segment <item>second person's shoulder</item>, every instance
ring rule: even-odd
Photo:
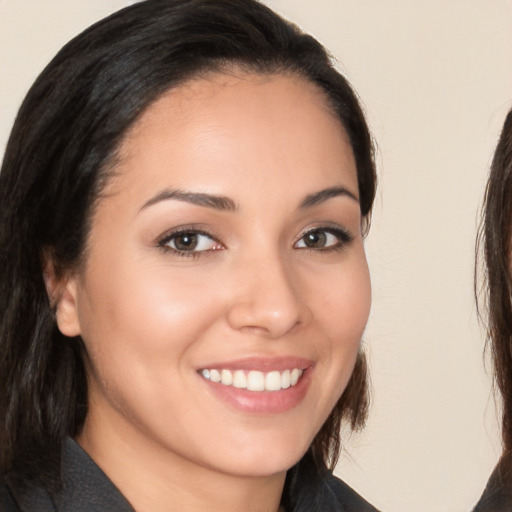
[[[332,494],[332,499],[336,499],[340,504],[340,511],[345,512],[380,512],[375,507],[368,502],[348,485],[343,481],[332,474],[331,474],[325,478],[325,485],[330,493]]]

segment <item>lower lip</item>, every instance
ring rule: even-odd
[[[279,391],[251,391],[221,384],[210,381],[202,378],[214,395],[236,409],[244,412],[258,414],[276,414],[285,412],[297,406],[304,398],[310,385],[312,368],[307,368],[303,373],[296,385]]]

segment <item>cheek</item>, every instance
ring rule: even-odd
[[[361,341],[368,318],[371,304],[371,289],[368,268],[363,253],[362,257],[355,259],[354,264],[341,267],[318,288],[318,292],[315,302],[316,315],[318,329],[322,331],[324,344],[318,347],[322,354],[326,379],[335,391],[335,396],[342,393],[349,379],[355,364]]]
[[[198,340],[217,314],[215,310],[215,298],[203,279],[157,266],[131,268],[130,264],[123,268],[118,265],[100,273],[94,272],[95,278],[87,281],[81,292],[79,313],[83,339],[92,362],[104,379],[116,378],[116,373],[130,371],[157,375],[159,366],[164,371],[183,362],[189,348]],[[108,279],[97,279],[98,275],[108,275]]]
[[[216,300],[203,278],[193,278],[185,272],[160,266],[119,266],[108,269],[108,279],[89,280],[82,290],[80,310],[82,333],[89,359],[90,399],[97,404],[107,404],[131,422],[144,429],[147,421],[167,426],[175,410],[182,406],[178,398],[185,395],[195,376],[190,370],[192,360],[202,338],[220,314],[215,308]],[[160,411],[159,418],[154,418],[154,411]],[[97,405],[101,411],[103,405]]]
[[[316,310],[319,320],[329,334],[329,338],[336,344],[337,339],[340,345],[359,345],[369,315],[371,303],[371,288],[368,268],[364,254],[359,258],[354,258],[353,264],[338,268],[331,277],[325,276],[323,286],[318,287],[318,293]]]

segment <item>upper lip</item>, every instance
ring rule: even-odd
[[[304,370],[313,366],[313,362],[307,359],[293,356],[270,357],[250,357],[227,361],[222,361],[211,363],[202,366],[198,369],[218,369],[256,371],[266,372],[275,371],[282,371],[295,368]]]

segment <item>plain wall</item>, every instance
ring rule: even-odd
[[[387,0],[270,0],[266,3],[312,33],[329,48],[360,95],[377,142],[380,179],[379,195],[367,247],[373,282],[373,307],[365,338],[372,373],[374,404],[365,432],[345,437],[346,450],[336,472],[384,512],[468,512],[479,496],[500,451],[496,409],[491,390],[491,379],[484,367],[484,332],[478,323],[473,295],[474,238],[488,167],[505,114],[512,105],[512,2],[508,0]],[[64,42],[94,21],[131,2],[120,0],[0,0],[0,150],[2,154],[18,105],[36,76]]]

